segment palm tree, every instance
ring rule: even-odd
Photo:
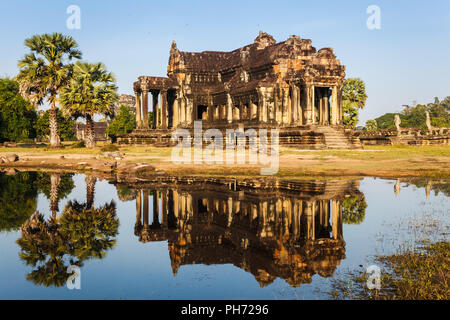
[[[95,147],[94,118],[94,114],[102,114],[106,116],[112,116],[114,113],[114,104],[118,101],[117,86],[114,84],[115,78],[112,73],[107,72],[106,67],[101,63],[94,64],[78,62],[74,64],[74,72],[73,77],[70,82],[69,86],[62,91],[60,99],[61,104],[64,108],[66,113],[75,118],[84,117],[86,121],[85,133],[86,139],[86,145],[89,149]]]
[[[62,88],[68,84],[71,77],[73,64],[67,63],[73,59],[81,59],[81,52],[77,49],[78,45],[73,38],[69,36],[65,36],[60,33],[37,35],[25,40],[25,44],[31,51],[31,53],[26,54],[24,58],[17,63],[20,70],[16,79],[19,83],[20,87],[20,94],[36,106],[42,105],[46,98],[51,107],[50,112],[50,141],[51,147],[60,147],[60,139],[58,131],[57,114],[57,96]]]

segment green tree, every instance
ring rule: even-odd
[[[37,173],[35,172],[24,172],[13,175],[8,175],[4,173],[0,173],[0,231],[5,231],[18,230],[23,223],[35,212],[37,205],[37,198],[38,194],[36,185]]]
[[[94,114],[102,114],[106,116],[112,116],[114,113],[114,105],[118,100],[117,87],[115,84],[115,79],[112,73],[107,72],[106,67],[101,63],[94,64],[78,62],[74,66],[74,73],[72,78],[68,87],[63,89],[60,99],[61,104],[67,113],[71,115],[75,119],[81,117],[85,118],[86,122],[86,145],[89,149],[95,147]]]
[[[37,114],[33,106],[22,97],[19,92],[19,85],[16,81],[6,78],[0,78],[0,141],[13,141],[17,142],[36,138],[35,126],[37,119]]]
[[[450,127],[450,96],[441,101],[435,97],[435,101],[426,105],[419,104],[415,106],[404,105],[402,111],[399,115],[401,120],[401,127],[406,128],[415,128],[426,129],[426,112],[429,112],[432,126],[439,127]],[[387,113],[375,119],[376,122],[379,129],[390,129],[394,128],[394,121],[395,113]]]
[[[118,134],[125,134],[131,132],[136,126],[136,121],[135,116],[130,107],[126,105],[120,105],[116,115],[113,121],[109,125],[106,132],[108,136],[114,136]]]
[[[57,116],[58,126],[60,137],[62,141],[72,141],[76,140],[76,136],[74,131],[75,121],[72,119],[64,116],[62,112],[58,108],[57,112]],[[49,123],[50,125],[50,110],[46,110],[42,115],[40,115],[37,119],[35,127],[36,133],[36,137],[40,140],[44,140],[49,138],[50,132]]]
[[[350,78],[345,80],[342,92],[343,108],[343,115],[344,117],[343,122],[345,127],[353,130],[358,122],[359,109],[364,109],[367,98],[365,83],[359,78]]]
[[[20,70],[16,78],[20,85],[20,91],[23,96],[35,106],[41,105],[46,99],[50,105],[50,115],[49,119],[50,135],[50,143],[52,147],[60,147],[60,139],[58,131],[57,112],[57,97],[61,90],[68,84],[72,74],[72,64],[67,63],[73,59],[81,59],[81,52],[77,49],[78,45],[72,37],[63,35],[59,33],[36,35],[25,40],[25,45],[32,51],[17,63]]]
[[[368,120],[366,121],[365,130],[368,131],[377,131],[378,129],[377,121],[375,120]]]
[[[359,196],[351,196],[343,200],[342,205],[342,211],[343,223],[348,224],[359,224],[363,222],[365,217],[365,211],[367,207],[367,204],[364,196],[363,195]]]

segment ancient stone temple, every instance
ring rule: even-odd
[[[277,43],[271,35],[261,32],[253,43],[230,52],[206,51],[200,53],[180,51],[173,41],[170,53],[167,77],[140,76],[134,84],[134,90],[136,97],[136,117],[138,129],[128,136],[119,138],[119,143],[153,143],[159,141],[170,141],[172,130],[176,128],[193,129],[194,121],[202,121],[202,129],[216,128],[220,130],[231,129],[279,129],[280,145],[310,148],[354,148],[361,147],[358,138],[345,131],[342,125],[343,114],[342,107],[342,88],[345,75],[345,68],[336,57],[332,48],[323,48],[317,51],[312,45],[311,40],[292,35],[288,40]],[[149,111],[153,112],[153,120],[149,123]]]

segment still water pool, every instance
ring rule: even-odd
[[[333,277],[341,277],[347,271],[365,267],[373,262],[373,255],[394,253],[398,248],[416,244],[417,239],[424,236],[436,240],[448,237],[450,181],[401,179],[389,180],[371,178],[324,180],[304,180],[297,182],[297,192],[245,189],[235,185],[226,186],[215,184],[165,184],[148,181],[130,184],[118,184],[83,175],[27,172],[8,175],[0,172],[0,299],[327,299]],[[68,289],[67,280],[72,274],[67,272],[69,266],[80,267],[80,289]]]

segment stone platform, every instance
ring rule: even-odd
[[[362,149],[362,145],[357,136],[353,134],[352,130],[346,130],[341,126],[306,125],[306,126],[289,127],[275,128],[279,130],[279,142],[280,146],[302,149]],[[117,143],[121,145],[151,145],[163,147],[173,146],[177,143],[171,139],[173,130],[151,129],[136,129],[130,134],[118,136]],[[268,141],[270,144],[270,136],[271,128],[261,127],[255,129],[258,133],[260,129],[268,129]],[[238,129],[238,127],[234,128],[224,128],[218,128],[225,138],[226,129]],[[194,135],[194,130],[191,128],[186,128],[190,133],[192,138]],[[202,133],[209,129],[203,128]]]

